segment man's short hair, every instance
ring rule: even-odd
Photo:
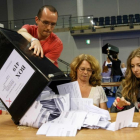
[[[58,16],[58,12],[55,7],[54,7],[50,5],[45,5],[41,7],[38,12],[37,17],[40,18],[41,18],[42,14],[42,12],[44,9],[45,8],[49,9],[51,12],[57,13]]]
[[[117,54],[114,54],[112,55],[113,59],[117,59]]]

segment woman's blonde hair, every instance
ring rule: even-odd
[[[77,56],[72,62],[70,65],[71,69],[70,74],[70,78],[71,76],[72,81],[76,81],[77,79],[77,70],[83,61],[85,60],[90,64],[91,68],[93,71],[91,76],[89,80],[89,83],[93,86],[101,85],[101,70],[98,62],[96,58],[90,55],[84,54],[80,54],[82,55]]]
[[[134,103],[136,100],[137,102],[137,99],[139,91],[140,83],[140,79],[135,76],[132,71],[131,66],[131,62],[133,58],[138,57],[140,58],[140,48],[137,49],[131,52],[127,60],[127,68],[125,78],[125,80],[123,80],[122,85],[123,85],[122,96],[128,99],[129,99]]]

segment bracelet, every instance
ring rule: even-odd
[[[124,107],[122,107],[116,106],[116,108],[120,110],[124,109]]]
[[[32,39],[31,37],[31,44],[34,40],[38,40],[38,39],[33,37]]]

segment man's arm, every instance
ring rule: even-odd
[[[51,58],[47,58],[53,63],[56,61],[49,59]]]
[[[31,44],[31,47],[30,45],[29,50],[34,49],[34,55],[35,53],[38,57],[40,53],[41,55],[42,59],[43,57],[44,56],[42,47],[39,41],[40,40],[35,39],[37,40],[32,41],[32,43],[31,40],[33,38],[35,38],[33,36],[29,34],[27,30],[24,28],[20,28],[22,29],[18,30],[19,35],[20,34],[30,42],[31,42]]]

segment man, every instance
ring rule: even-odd
[[[31,42],[31,46],[30,46],[29,50],[34,49],[34,54],[38,55],[37,56],[41,55],[42,59],[44,54],[52,63],[53,63],[58,67],[57,59],[58,59],[63,49],[63,45],[61,41],[53,32],[53,30],[56,24],[58,17],[58,13],[56,9],[53,6],[47,5],[44,6],[39,9],[37,16],[35,17],[35,21],[37,25],[28,25],[28,24],[23,26],[18,32],[20,34],[24,37],[30,42]]]

